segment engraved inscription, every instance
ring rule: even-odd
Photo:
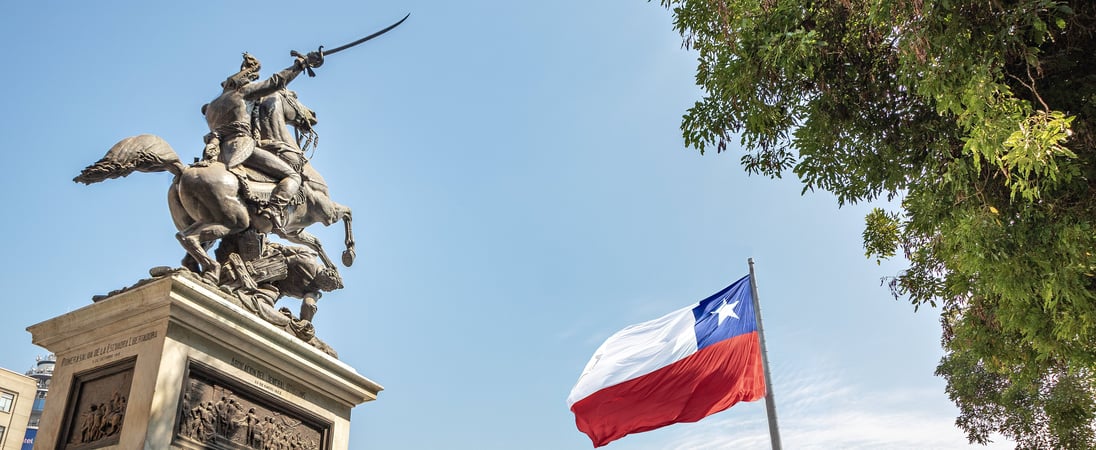
[[[296,385],[279,378],[268,371],[255,365],[233,356],[230,362],[232,366],[256,378],[253,382],[258,386],[279,395],[283,395],[283,390],[288,391],[300,397],[305,398],[305,390]]]
[[[223,384],[203,374],[192,372],[186,383],[177,428],[178,436],[212,449],[237,449],[280,450],[284,449],[319,450],[327,447],[324,443],[325,429],[317,424],[263,401],[245,392]]]
[[[92,360],[96,362],[108,360],[121,355],[119,351],[127,347],[144,342],[157,337],[158,331],[152,331],[147,333],[126,338],[113,342],[105,344],[97,348],[90,350],[71,356],[62,358],[57,365],[65,365],[77,363],[87,360]]]

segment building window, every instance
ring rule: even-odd
[[[4,426],[0,426],[0,442],[3,442],[3,437],[5,433],[5,428]]]
[[[3,392],[5,393],[0,393],[0,412],[10,412],[15,398],[14,394]]]

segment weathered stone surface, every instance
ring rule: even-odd
[[[206,386],[215,394],[229,392],[247,407],[242,418],[253,407],[264,415],[295,424],[293,439],[299,426],[304,441],[316,442],[320,449],[346,450],[351,409],[358,404],[375,399],[382,387],[331,356],[289,334],[227,299],[226,294],[186,275],[177,273],[146,281],[80,309],[29,327],[34,343],[58,355],[51,390],[51,399],[64,399],[47,403],[37,441],[42,448],[57,448],[62,443],[89,448],[202,448],[193,438],[179,433],[185,420],[184,404],[192,407],[200,401],[195,393],[189,399],[185,394],[196,386]],[[125,410],[110,440],[100,439],[73,443],[73,436],[81,437],[82,414],[102,402],[108,411]],[[107,406],[112,402],[124,402],[124,408]]]

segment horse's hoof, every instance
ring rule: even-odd
[[[342,254],[342,261],[345,267],[351,267],[355,259],[356,255],[354,249],[346,249]]]
[[[212,285],[216,286],[220,285],[220,272],[219,268],[207,270],[201,274],[201,278],[205,281]]]

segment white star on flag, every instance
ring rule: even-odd
[[[733,303],[727,303],[725,299],[724,302],[720,307],[710,313],[718,315],[718,322],[717,326],[722,325],[722,323],[728,316],[732,317],[736,319],[741,319],[736,313],[734,309],[741,301],[736,301]]]

